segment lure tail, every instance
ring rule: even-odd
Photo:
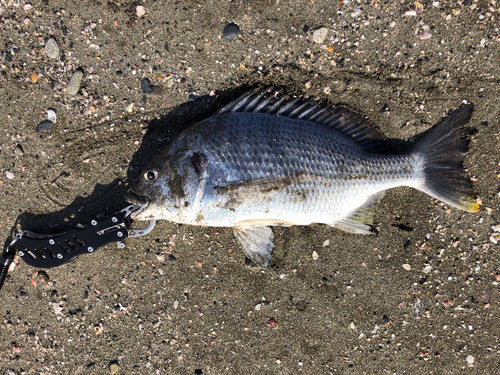
[[[471,116],[473,109],[473,105],[463,105],[433,127],[430,133],[413,147],[410,152],[418,157],[418,161],[422,162],[423,182],[416,188],[441,201],[466,211],[475,212],[479,211],[479,206],[476,200],[476,194],[470,181],[463,174],[463,162],[469,146],[471,129],[465,127]]]

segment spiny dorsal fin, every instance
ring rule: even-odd
[[[215,116],[227,113],[236,112],[261,113],[299,119],[312,122],[333,128],[355,141],[366,151],[380,151],[380,146],[379,141],[385,138],[375,126],[370,123],[368,119],[341,106],[331,106],[325,103],[314,104],[300,97],[294,99],[281,96],[276,92],[274,94],[272,89],[265,89],[263,90],[255,90],[247,93],[230,103],[218,111]]]

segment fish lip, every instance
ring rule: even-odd
[[[149,204],[149,198],[146,196],[142,196],[137,194],[133,192],[128,192],[126,199],[127,202],[140,207],[139,209],[132,212],[130,216],[133,219],[137,219],[140,214],[146,209]]]

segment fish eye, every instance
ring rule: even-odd
[[[156,181],[158,177],[158,172],[156,171],[147,171],[144,176],[146,180],[150,181],[151,182]]]

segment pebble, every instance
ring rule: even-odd
[[[51,37],[46,41],[45,48],[44,48],[46,53],[51,59],[55,59],[59,58],[60,54],[60,48],[55,38]]]
[[[329,246],[329,242],[330,244],[329,240],[326,240],[324,241],[322,246],[325,247]]]
[[[148,93],[147,94],[153,97],[158,97],[163,95],[163,91],[160,87],[156,86],[151,86],[151,87]]]
[[[403,268],[408,271],[412,270],[411,269],[411,265],[407,264],[403,264]]]
[[[111,375],[112,374],[117,374],[119,370],[119,367],[117,362],[112,362],[113,363],[110,363],[109,367]]]
[[[75,95],[78,93],[83,77],[83,70],[81,69],[77,69],[73,74],[70,80],[67,85],[66,89],[66,93],[69,95]]]
[[[19,144],[18,144],[15,149],[14,151],[15,155],[19,156],[23,156],[24,155],[24,151],[21,145]]]
[[[53,122],[49,120],[46,120],[37,125],[37,132],[50,131],[51,128],[53,124]]]
[[[197,375],[203,375],[203,371],[200,369],[195,369],[194,374]]]
[[[500,235],[497,233],[495,233],[489,237],[490,241],[494,244],[497,244],[500,238]]]
[[[48,109],[47,112],[48,120],[49,120],[55,124],[57,120],[57,116],[54,110],[50,109]]]
[[[313,251],[312,256],[313,260],[317,260],[319,259],[319,255],[318,254],[316,251]]]
[[[469,364],[473,364],[475,360],[475,359],[472,355],[468,355],[466,358],[466,360]]]
[[[14,178],[14,174],[10,172],[6,172],[6,176],[8,179],[12,179]]]
[[[430,266],[426,266],[423,270],[423,272],[427,274],[431,272],[432,270],[432,266],[428,265]]]
[[[143,94],[148,94],[150,90],[151,87],[150,82],[148,78],[144,78],[141,83],[141,90]]]
[[[329,30],[325,27],[321,27],[314,30],[312,38],[315,43],[319,44],[323,43],[323,42],[327,35],[328,31]]]
[[[136,13],[138,17],[142,17],[145,13],[146,11],[145,7],[141,5],[137,5],[136,8]]]
[[[239,26],[233,23],[230,23],[224,28],[222,38],[227,41],[231,41],[235,38],[239,36],[240,32]]]

